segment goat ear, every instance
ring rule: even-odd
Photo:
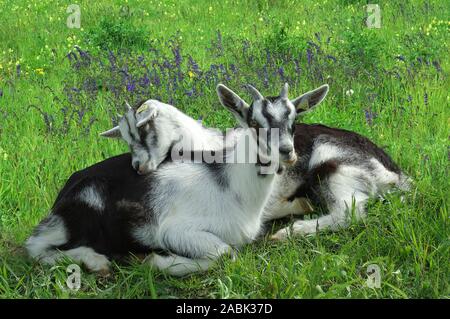
[[[325,84],[298,97],[291,101],[297,110],[297,114],[305,113],[311,110],[322,102],[326,96],[329,90],[328,84]]]
[[[100,136],[104,137],[113,138],[121,138],[121,134],[119,126],[117,126],[107,131],[100,133]]]
[[[158,113],[156,108],[151,106],[147,104],[144,104],[136,110],[136,124],[137,128],[139,128],[143,126],[157,117]]]
[[[247,103],[235,93],[224,85],[219,83],[216,90],[221,104],[231,112],[232,112],[239,122],[245,126],[247,122],[247,118],[248,112],[249,107]]]

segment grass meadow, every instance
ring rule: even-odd
[[[449,146],[450,110],[449,54],[450,6],[446,0],[375,1],[380,7],[381,28],[367,28],[367,1],[349,0],[299,1],[251,0],[197,1],[179,0],[77,1],[80,11],[80,28],[68,28],[78,21],[68,7],[72,1],[50,0],[0,0],[0,298],[389,298],[449,298],[450,292]],[[384,201],[369,202],[367,220],[335,233],[325,232],[309,238],[297,237],[281,243],[265,239],[243,248],[236,262],[224,258],[208,272],[179,279],[168,276],[136,261],[129,265],[115,265],[113,275],[105,279],[83,271],[80,291],[71,291],[65,286],[67,261],[53,267],[43,266],[28,259],[23,249],[23,243],[34,227],[47,214],[59,190],[72,173],[104,159],[128,151],[124,143],[99,138],[98,134],[115,124],[126,100],[133,103],[144,98],[155,98],[174,105],[194,118],[202,118],[204,125],[224,129],[237,124],[219,105],[214,86],[221,81],[244,96],[243,84],[252,82],[263,94],[276,95],[284,82],[289,82],[292,97],[327,82],[331,91],[322,105],[302,120],[308,123],[318,123],[353,130],[370,138],[385,149],[415,181],[411,192],[389,194]],[[380,268],[380,288],[367,286],[367,267],[373,264]],[[269,226],[275,229],[294,221],[288,219]]]

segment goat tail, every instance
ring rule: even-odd
[[[29,256],[42,262],[48,264],[54,264],[58,256],[58,252],[57,247],[66,243],[67,241],[67,235],[63,220],[59,215],[51,214],[41,222],[35,229],[30,237],[26,240],[25,247],[29,255]]]

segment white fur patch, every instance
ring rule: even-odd
[[[102,211],[105,207],[104,201],[98,191],[93,186],[89,186],[82,189],[78,195],[78,199],[87,204],[92,208]]]
[[[95,252],[92,248],[88,247],[81,246],[76,248],[61,252],[65,255],[69,257],[75,261],[82,263],[90,270],[96,272],[101,272],[105,273],[109,272],[109,268],[110,262],[107,257],[101,254]]]
[[[154,178],[158,180],[159,186],[152,195],[152,202],[148,204],[153,206],[155,211],[160,211],[159,221],[160,229],[156,232],[157,238],[165,233],[160,231],[168,228],[195,233],[195,231],[205,231],[217,235],[224,243],[238,246],[252,241],[257,235],[261,225],[262,211],[271,189],[273,175],[262,178],[258,176],[255,165],[251,164],[234,164],[226,165],[226,171],[228,187],[219,186],[211,171],[202,165],[191,163],[172,163],[162,167],[155,172]],[[153,227],[149,226],[140,229],[135,235],[139,238],[146,238],[152,242],[152,237],[147,237],[152,231]],[[195,245],[203,244],[197,241]],[[182,235],[179,241],[183,241]]]
[[[144,261],[157,268],[156,269],[164,271],[174,276],[183,276],[194,272],[203,271],[207,270],[211,265],[214,261],[211,259],[191,259],[184,257],[172,254],[168,256],[162,256],[157,254],[153,254],[148,258]]]
[[[59,216],[50,214],[44,224],[38,226],[37,234],[32,236],[28,238],[25,245],[29,255],[33,258],[37,259],[41,259],[45,263],[50,263],[50,264],[54,262],[54,256],[53,256],[55,252],[52,248],[63,244],[67,242],[67,233],[63,221]]]
[[[302,182],[301,177],[295,176],[297,178],[290,177],[286,170],[281,176],[276,175],[274,187],[269,199],[264,209],[264,220],[271,220],[285,217],[291,215],[300,215],[309,213],[313,211],[311,203],[306,198],[297,198],[292,201],[288,201],[287,197],[293,194],[293,193]]]
[[[374,177],[378,187],[383,191],[392,186],[396,185],[400,183],[400,177],[398,174],[388,170],[376,159],[374,158],[373,157],[370,161],[373,167],[372,174]]]
[[[309,168],[312,168],[329,160],[339,158],[344,154],[343,150],[337,146],[332,144],[326,143],[317,145],[314,149],[313,149],[309,163]]]

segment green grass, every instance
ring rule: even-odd
[[[229,0],[216,3],[205,1],[80,1],[82,30],[66,28],[68,1],[17,1],[0,1],[0,89],[3,93],[0,104],[0,298],[67,298],[71,297],[132,298],[196,297],[233,298],[448,298],[450,274],[449,184],[448,179],[450,111],[449,54],[450,8],[445,0],[417,1],[379,1],[382,18],[381,29],[367,29],[362,22],[365,1],[347,1],[329,0],[319,5],[312,1],[248,1]],[[105,280],[83,271],[81,289],[75,293],[64,288],[68,261],[52,268],[36,264],[24,255],[22,244],[34,227],[48,212],[59,190],[71,173],[113,155],[126,151],[125,144],[98,139],[98,133],[110,127],[112,93],[101,89],[95,99],[85,99],[90,103],[87,117],[80,124],[74,119],[65,126],[60,108],[67,103],[64,89],[65,85],[78,85],[90,75],[105,81],[109,78],[100,68],[75,72],[65,56],[76,44],[96,57],[102,56],[102,46],[107,45],[115,52],[126,47],[134,55],[150,56],[148,42],[165,54],[170,54],[168,39],[176,40],[182,46],[183,54],[192,56],[203,69],[215,64],[239,63],[242,72],[228,83],[240,93],[242,84],[251,81],[261,84],[253,64],[243,56],[242,40],[247,39],[251,45],[248,50],[261,64],[265,57],[265,49],[290,57],[301,54],[304,73],[293,80],[292,94],[299,94],[324,82],[330,83],[331,90],[325,102],[304,120],[353,130],[369,137],[388,151],[396,161],[415,181],[414,189],[400,200],[400,194],[390,194],[385,202],[373,201],[368,208],[368,220],[335,233],[325,232],[314,237],[298,238],[282,243],[262,240],[243,248],[236,262],[223,259],[209,272],[180,279],[169,277],[137,262],[124,266],[115,266],[113,276]],[[179,93],[173,96],[175,105],[194,117],[203,116],[206,125],[224,128],[234,124],[230,116],[218,107],[213,84],[198,82],[203,94],[193,99]],[[320,44],[323,55],[317,54],[315,62],[324,76],[323,82],[313,76],[314,69],[308,69],[305,54],[310,40]],[[381,289],[367,288],[366,269],[369,264],[377,264],[381,270]],[[265,95],[278,93],[282,80],[271,74],[268,88],[260,88]],[[34,105],[56,118],[50,133],[38,109],[29,106]],[[366,122],[364,109],[378,114],[371,125]],[[223,53],[217,51],[217,29],[222,33]],[[94,116],[96,120],[86,134],[83,129]],[[337,63],[326,62],[326,54],[336,57]],[[187,77],[182,84],[187,87],[196,80]],[[292,78],[294,74],[291,64],[285,71]],[[68,128],[67,133],[55,132],[54,128]],[[351,97],[344,94],[349,88],[355,92]],[[182,72],[187,74],[188,68],[184,59]],[[272,226],[278,228],[290,220]],[[160,96],[168,98],[165,90]],[[19,77],[16,63],[20,65]]]

